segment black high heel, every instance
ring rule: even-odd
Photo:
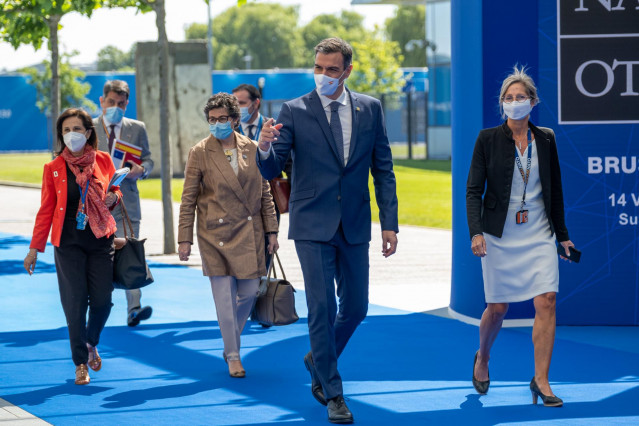
[[[480,381],[476,379],[474,372],[475,367],[477,360],[478,354],[478,350],[475,355],[473,365],[473,369],[472,382],[475,389],[480,395],[484,395],[487,394],[490,384],[490,378],[486,381]],[[489,376],[489,372],[488,370],[488,374]]]
[[[544,406],[551,407],[559,407],[563,406],[563,400],[560,398],[555,396],[545,395],[541,392],[536,382],[534,376],[530,384],[530,388],[532,395],[533,404],[537,404],[538,400],[538,397],[541,397]]]

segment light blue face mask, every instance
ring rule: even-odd
[[[249,112],[249,107],[240,107],[241,118],[240,116],[240,118],[241,122],[246,123],[249,121],[252,115],[253,114]]]
[[[225,139],[231,135],[233,131],[230,120],[225,123],[221,123],[209,124],[211,134],[218,139]]]
[[[124,116],[124,110],[118,107],[113,106],[115,107],[110,107],[106,109],[105,114],[105,118],[112,124],[117,124],[121,121]]]

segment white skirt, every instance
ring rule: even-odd
[[[528,223],[516,225],[515,216],[520,206],[515,203],[511,203],[508,212],[502,238],[498,238],[488,234],[484,234],[486,242],[486,256],[481,259],[486,303],[508,303],[524,301],[548,292],[557,292],[559,280],[558,263],[558,256],[556,250],[555,237],[551,235],[550,225],[546,215],[543,201],[540,197],[532,202],[527,202],[528,216]]]

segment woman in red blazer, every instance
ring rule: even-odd
[[[75,383],[79,385],[88,384],[90,380],[87,365],[95,371],[101,369],[101,360],[96,347],[112,306],[111,298],[112,286],[115,222],[109,210],[119,202],[121,195],[119,188],[107,188],[115,170],[109,154],[97,150],[97,139],[90,115],[82,109],[72,108],[63,111],[56,124],[57,135],[61,148],[56,154],[56,158],[44,166],[41,200],[41,206],[36,218],[30,249],[24,261],[24,267],[30,275],[35,269],[38,252],[44,252],[50,229],[61,299],[67,322],[73,361],[76,366]],[[87,309],[89,316],[87,324]]]

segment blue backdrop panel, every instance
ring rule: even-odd
[[[0,101],[0,151],[49,150],[50,141],[46,129],[47,121],[44,115],[35,107],[36,99],[36,92],[24,74],[13,76],[0,76],[0,93],[7,94]],[[310,92],[315,86],[312,70],[251,70],[215,71],[212,76],[214,92],[230,92],[240,84],[245,83],[257,86],[260,78],[264,78],[263,99],[270,102],[263,112],[268,115],[277,118],[282,101],[294,98]],[[404,69],[404,75],[409,79],[404,91],[416,92],[420,96],[428,86],[437,86],[437,91],[430,91],[429,112],[430,126],[450,126],[450,66],[444,65],[433,69],[434,78],[429,85],[430,74],[427,69],[419,68]],[[126,81],[130,86],[131,94],[125,116],[133,119],[137,118],[137,109],[135,91],[135,74],[131,72],[107,73],[87,73],[83,80],[91,85],[87,98],[97,105],[97,111],[89,111],[94,117],[100,114],[99,98],[102,94],[104,84],[109,80],[118,79]],[[388,110],[387,121],[391,140],[406,141],[407,137],[401,111],[405,108],[405,99],[401,99],[403,103],[400,109]],[[423,140],[423,126],[417,128],[417,140]]]
[[[638,60],[637,51],[618,34],[609,37],[606,42],[630,47],[626,50],[610,49],[610,54],[588,48],[594,39],[600,47],[606,40],[599,25],[587,25],[586,15],[592,14],[591,20],[601,19],[607,5],[597,2],[587,5],[580,12],[580,24],[576,26],[568,13],[580,7],[580,2],[522,2],[492,1],[474,2],[474,6],[482,10],[470,10],[466,1],[452,0],[453,60],[453,263],[451,310],[477,320],[485,307],[480,262],[471,254],[465,210],[465,184],[476,135],[480,129],[499,125],[498,96],[501,82],[516,63],[526,65],[538,86],[541,102],[530,118],[535,124],[553,128],[556,133],[563,183],[566,218],[571,239],[583,252],[581,264],[560,263],[560,284],[557,302],[557,322],[566,325],[639,325],[638,211],[639,205],[638,157],[636,152],[639,144],[639,95],[639,67],[621,64],[613,69],[615,59],[627,63]],[[627,8],[615,15],[606,15],[608,29],[615,29],[614,20],[618,19],[620,32],[627,36],[630,32],[626,24],[628,14],[635,13],[634,8]],[[604,91],[610,82],[610,88],[603,101],[579,93],[579,67],[590,60],[601,69],[588,68],[583,73],[583,90],[591,94]],[[533,318],[534,314],[531,302],[511,305],[507,319]],[[631,106],[630,110],[612,114],[618,102]],[[473,96],[478,96],[481,110],[476,109],[476,101],[468,101]],[[473,23],[471,17],[482,15],[482,23]],[[560,125],[559,105],[564,105],[563,120]],[[593,106],[580,109],[565,107],[581,104]],[[479,65],[483,73],[479,82],[476,69]],[[591,37],[590,31],[599,31],[596,38]],[[636,39],[639,34],[630,34],[628,39]],[[558,34],[570,34],[558,40]],[[561,22],[568,25],[561,32]],[[615,72],[606,75],[607,68]],[[475,69],[468,66],[475,61]]]
[[[0,117],[0,151],[48,150],[47,129],[47,119],[40,112],[36,106],[36,89],[28,83],[25,76],[3,76],[0,80]]]
[[[35,150],[40,151],[49,150],[51,142],[47,129],[48,123],[45,115],[39,111],[36,105],[37,96],[35,88],[29,84],[27,76],[23,75],[0,76],[0,91],[3,95],[0,99],[0,151],[28,151]],[[102,94],[103,85],[107,80],[120,79],[126,81],[129,85],[132,93],[135,94],[135,73],[96,73],[86,75],[84,81],[92,85],[87,97],[98,106],[98,111],[93,111],[91,115],[96,116],[101,113],[99,109],[99,98]],[[132,95],[125,115],[130,118],[137,118],[135,95]]]

